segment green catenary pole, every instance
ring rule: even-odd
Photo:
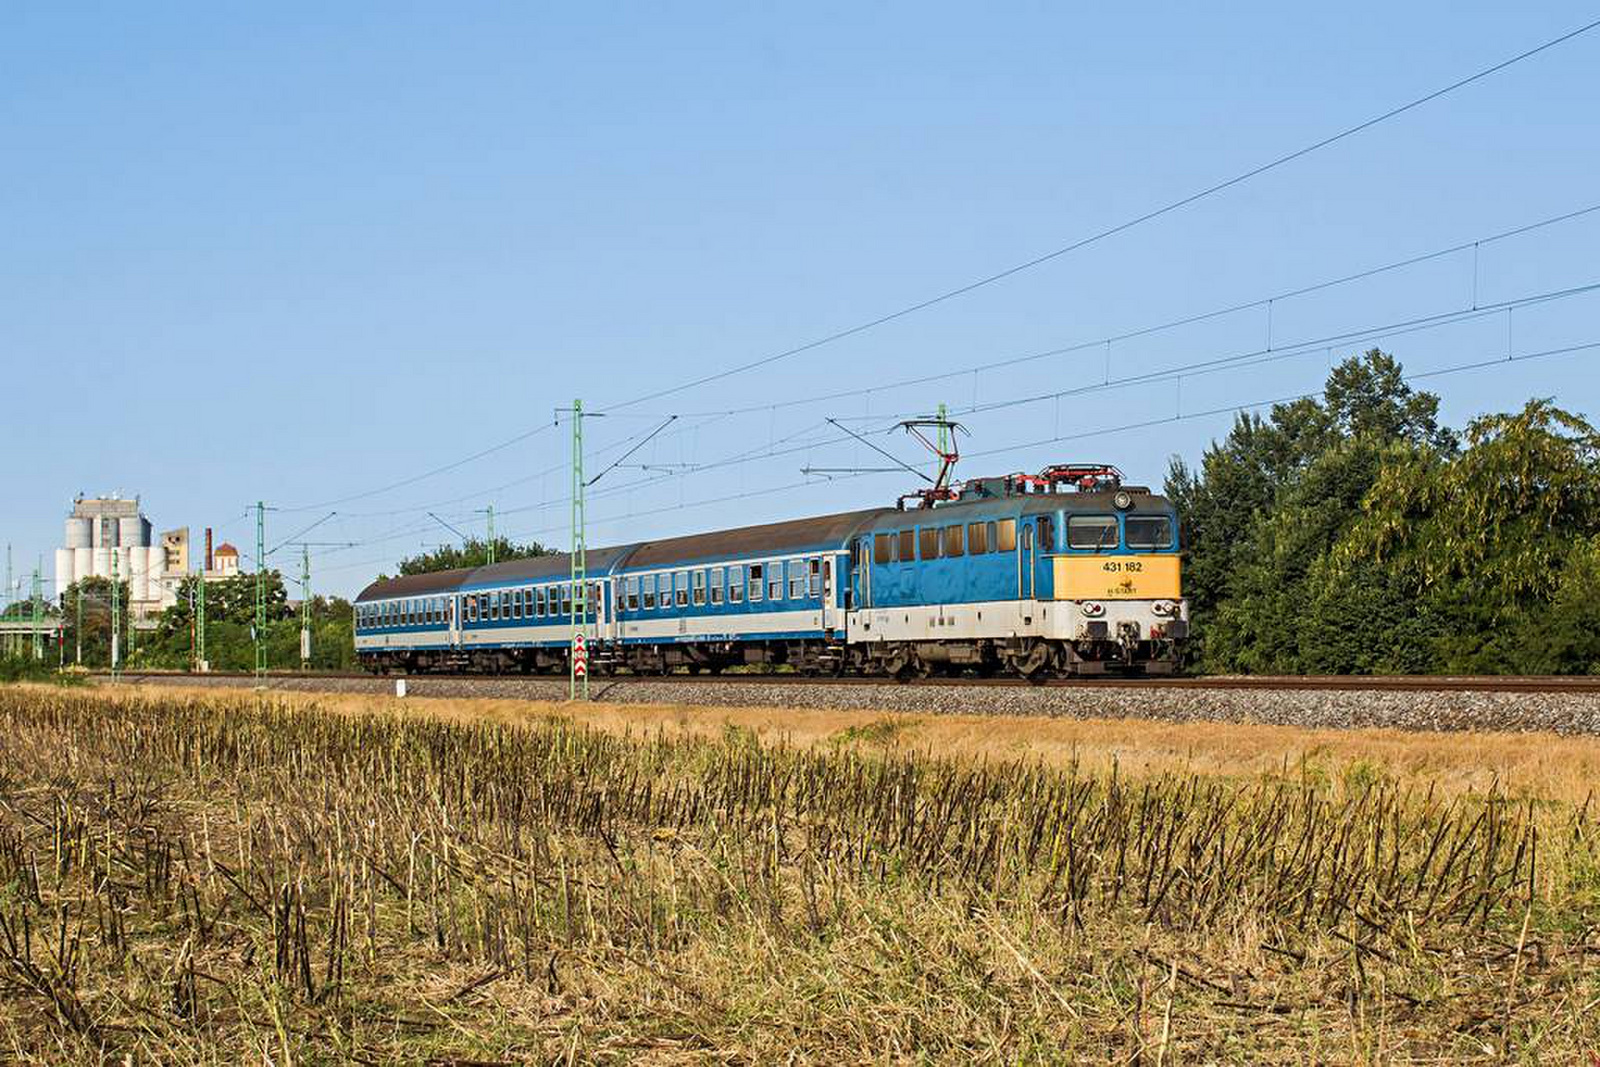
[[[119,550],[114,547],[110,550],[111,562],[111,645],[110,652],[112,676],[114,681],[118,678],[120,667],[120,586],[118,570],[118,562]]]
[[[309,545],[302,545],[302,577],[301,581],[302,601],[302,616],[300,661],[303,670],[309,667],[311,647],[311,602]]]
[[[257,514],[257,544],[256,557],[257,565],[255,587],[255,626],[254,630],[255,652],[255,671],[258,678],[263,678],[266,670],[265,627],[266,622],[265,591],[266,564],[265,559],[265,542],[264,503],[259,501],[256,506]]]
[[[195,614],[197,645],[196,653],[197,663],[197,670],[203,672],[207,671],[206,650],[206,575],[203,565],[197,582]]]
[[[41,567],[37,565],[33,572],[31,594],[31,609],[34,659],[43,660],[43,596],[41,574]]]
[[[586,541],[583,457],[583,414],[581,400],[575,399],[573,407],[572,472],[572,538],[570,558],[571,562],[572,622],[572,653],[569,657],[570,673],[569,698],[589,700],[587,660],[580,676],[578,650],[583,645],[586,653],[588,616],[586,562]]]

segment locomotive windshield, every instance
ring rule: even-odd
[[[1067,523],[1068,547],[1073,549],[1094,550],[1116,547],[1118,539],[1117,530],[1117,520],[1111,516],[1070,516]]]
[[[1172,542],[1172,522],[1167,516],[1141,516],[1127,518],[1125,523],[1127,545],[1131,548],[1145,548],[1162,549],[1170,547]]]

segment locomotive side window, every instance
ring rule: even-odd
[[[891,534],[881,533],[874,536],[874,562],[878,564],[886,564],[892,562],[892,550],[895,542]]]
[[[924,561],[933,560],[939,558],[940,539],[940,530],[936,527],[921,527],[920,532],[920,558]]]
[[[750,602],[760,602],[763,598],[763,565],[759,564],[750,564],[748,589]]]
[[[960,523],[944,528],[943,534],[943,555],[947,558],[954,558],[964,555],[964,547],[963,534],[964,528]]]
[[[1172,526],[1169,518],[1165,516],[1138,516],[1125,519],[1125,534],[1128,547],[1133,548],[1162,549],[1172,547]]]
[[[996,542],[997,550],[1001,552],[1010,552],[1016,549],[1016,519],[1004,519],[999,521]]]
[[[898,559],[902,562],[913,562],[915,558],[915,531],[911,529],[906,529],[899,532],[898,537]]]
[[[981,522],[967,524],[967,548],[969,553],[974,556],[984,554],[988,551],[985,524]]]
[[[1044,514],[1037,519],[1038,537],[1038,543],[1041,550],[1047,553],[1057,551],[1056,539],[1053,528],[1053,518]]]
[[[736,565],[729,568],[728,573],[728,602],[733,603],[741,603],[744,598],[744,585],[745,579],[743,565]]]
[[[1068,548],[1082,550],[1103,550],[1118,547],[1117,520],[1110,516],[1075,516],[1068,517],[1067,524]]]

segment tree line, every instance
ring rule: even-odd
[[[1335,367],[1320,396],[1274,406],[1267,417],[1240,415],[1225,438],[1209,447],[1195,470],[1175,457],[1166,482],[1185,536],[1184,588],[1191,602],[1195,665],[1211,673],[1593,673],[1600,668],[1600,437],[1585,419],[1538,398],[1516,411],[1478,417],[1458,432],[1440,424],[1437,396],[1410,388],[1396,359],[1375,349]]]

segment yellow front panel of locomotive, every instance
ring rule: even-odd
[[[1054,557],[1055,598],[1074,600],[1180,599],[1180,558],[1176,555],[1064,555]]]

